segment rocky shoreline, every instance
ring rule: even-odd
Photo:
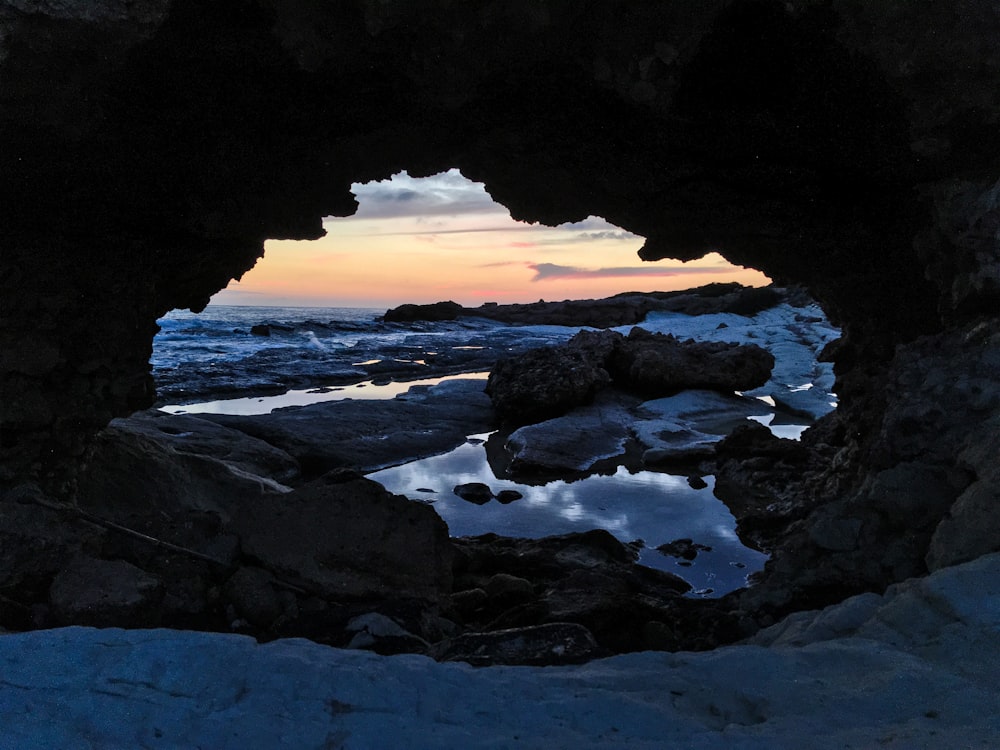
[[[331,401],[254,416],[138,414],[112,422],[96,439],[71,504],[24,484],[0,505],[0,544],[8,572],[0,599],[0,624],[9,631],[72,625],[160,627],[246,633],[261,640],[303,636],[324,644],[487,664],[565,664],[636,650],[707,650],[744,639],[796,611],[819,607],[991,551],[992,506],[983,503],[995,481],[996,418],[970,424],[962,415],[995,413],[1000,330],[978,323],[959,341],[929,337],[902,348],[881,393],[883,422],[871,435],[844,436],[841,425],[858,417],[839,410],[823,418],[798,441],[782,439],[748,418],[762,403],[730,394],[735,387],[752,388],[766,378],[775,360],[759,347],[688,342],[649,333],[584,332],[565,344],[514,355],[495,366],[486,394],[481,381],[458,379],[377,402]],[[389,493],[362,473],[447,450],[507,422],[504,471],[525,476],[585,475],[609,464],[628,464],[686,474],[692,482],[711,473],[744,541],[772,556],[752,586],[716,599],[692,599],[683,580],[636,564],[636,550],[602,530],[520,541],[492,535],[453,539],[432,508]],[[714,394],[701,390],[719,355],[742,363]],[[914,457],[915,426],[934,432],[940,458]],[[876,474],[854,477],[844,453],[868,451]],[[580,387],[562,401],[551,390],[564,388],[568,372],[584,373]],[[800,311],[786,319],[793,328],[809,317]]]
[[[640,323],[650,312],[661,311],[694,315],[718,313],[732,313],[750,315],[777,304],[782,299],[794,299],[801,304],[809,299],[803,290],[783,290],[779,292],[772,287],[754,288],[734,283],[715,283],[692,289],[667,292],[636,293],[628,292],[597,300],[571,300],[517,304],[486,303],[478,307],[469,308],[450,301],[419,305],[407,304],[388,310],[383,317],[386,322],[443,321],[464,318],[484,318],[510,324],[584,326],[606,328]]]
[[[490,535],[454,540],[431,508],[390,494],[361,473],[445,451],[508,420],[524,426],[507,432],[507,471],[529,476],[583,474],[601,467],[601,457],[698,476],[716,472],[716,445],[731,428],[765,407],[758,401],[732,396],[735,387],[753,388],[766,380],[775,359],[757,346],[702,344],[636,330],[628,338],[611,331],[583,333],[564,345],[515,354],[496,366],[486,395],[482,381],[458,379],[382,401],[334,401],[254,416],[170,415],[153,410],[112,422],[92,448],[73,504],[60,503],[29,487],[3,506],[3,550],[17,572],[0,600],[3,627],[16,630],[69,625],[164,627],[250,633],[261,640],[302,636],[330,645],[368,648],[381,653],[413,652],[477,663],[567,664],[613,653],[652,649],[707,649],[751,635],[761,624],[736,594],[712,601],[686,598],[690,586],[677,577],[637,565],[635,550],[602,530],[522,541]],[[783,461],[808,451],[797,442],[757,437],[742,448],[755,460]],[[550,392],[565,383],[570,361],[586,364],[591,383],[562,402]],[[752,527],[758,508],[732,501],[739,523]],[[718,358],[742,362],[742,373],[708,383],[722,371]],[[533,401],[511,410],[507,394],[530,385]],[[723,441],[719,460],[732,459],[738,439]],[[768,299],[799,301],[800,295],[767,290]],[[753,537],[762,548],[773,549],[781,538]],[[712,384],[730,396],[692,390]]]

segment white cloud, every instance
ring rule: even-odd
[[[360,203],[356,218],[393,218],[472,214],[489,215],[509,215],[507,209],[494,202],[483,185],[466,179],[456,168],[446,172],[423,178],[412,177],[405,171],[384,180],[365,183],[354,183],[351,188]]]

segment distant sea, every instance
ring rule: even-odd
[[[381,319],[386,310],[370,308],[272,307],[209,305],[201,314],[174,310],[158,321],[161,330],[154,339],[151,362],[161,404],[184,404],[257,395],[276,395],[292,389],[311,389],[360,383],[373,380],[380,384],[392,381],[409,381],[490,369],[499,356],[541,345],[566,340],[580,329],[557,326],[510,326],[486,319],[464,318],[457,321],[386,323]],[[252,330],[269,334],[255,336]]]
[[[196,314],[186,310],[174,310],[159,320],[160,331],[155,338],[152,362],[154,369],[170,368],[183,361],[211,362],[240,360],[264,349],[313,347],[320,350],[330,347],[352,346],[361,335],[379,333],[377,318],[386,311],[372,308],[282,307],[210,305],[201,313]],[[271,337],[250,335],[250,329],[256,325],[270,325]]]

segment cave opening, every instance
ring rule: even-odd
[[[387,179],[351,185],[359,207],[354,217],[325,219],[326,238],[302,242],[270,241],[256,268],[218,294],[204,312],[172,314],[162,321],[153,356],[161,409],[175,415],[222,414],[242,418],[241,427],[253,431],[248,419],[281,408],[339,401],[393,399],[448,379],[485,379],[497,357],[565,340],[570,334],[547,327],[544,317],[501,332],[474,319],[483,309],[547,298],[579,300],[617,296],[683,297],[686,289],[702,287],[700,304],[685,312],[705,314],[706,325],[694,326],[677,318],[650,322],[656,331],[719,341],[766,339],[750,294],[743,299],[744,310],[710,301],[765,286],[771,280],[755,270],[733,266],[716,253],[688,262],[635,263],[643,239],[594,216],[553,227],[516,221],[477,184],[454,169],[420,179],[402,171]],[[813,386],[829,400],[833,373],[818,378],[812,359],[832,333],[830,328],[796,356],[797,373],[782,373],[786,399],[778,407],[770,391],[679,408],[698,413],[708,432],[692,429],[684,437],[688,457],[677,466],[646,466],[643,453],[656,443],[657,421],[642,421],[645,443],[631,437],[623,402],[618,424],[588,424],[585,431],[609,432],[608,446],[590,449],[570,462],[511,472],[515,460],[504,444],[513,430],[465,435],[474,441],[433,455],[394,456],[365,467],[391,491],[435,506],[460,536],[488,533],[535,537],[600,528],[633,545],[644,566],[683,574],[698,596],[720,596],[745,585],[748,574],[757,574],[767,556],[738,542],[733,514],[712,495],[715,476],[695,464],[707,456],[709,444],[748,418],[768,426],[773,434],[794,438],[823,410],[790,406],[790,397]],[[376,315],[392,303],[439,303],[445,297],[469,304],[464,322],[415,321],[409,329],[387,328]],[[452,497],[448,485],[490,484],[528,499],[493,513]],[[333,467],[328,458],[303,457],[303,478],[314,478]],[[794,313],[800,325],[823,319],[816,309]],[[671,545],[692,536],[695,546],[674,557]],[[429,472],[437,477],[434,499],[423,481]],[[630,330],[624,320],[599,326]],[[769,321],[772,328],[787,324],[780,316]],[[665,420],[673,407],[660,404]],[[385,406],[371,404],[373,415]]]
[[[103,426],[154,402],[147,363],[156,319],[171,307],[201,309],[232,276],[252,267],[264,246],[320,236],[325,215],[352,211],[351,179],[385,180],[405,166],[423,176],[457,163],[521,219],[555,225],[597,213],[645,238],[643,259],[678,257],[697,263],[712,246],[783,281],[804,283],[846,332],[833,348],[844,405],[795,447],[751,427],[719,451],[725,486],[756,539],[780,545],[783,555],[766,584],[723,611],[669,628],[646,609],[637,614],[659,646],[718,645],[777,618],[991,552],[997,544],[995,439],[996,163],[987,139],[969,144],[996,124],[995,59],[965,67],[929,39],[952,37],[914,18],[904,4],[793,2],[512,4],[508,12],[451,4],[446,14],[423,14],[424,4],[360,3],[341,13],[330,4],[232,0],[201,24],[199,2],[143,3],[113,20],[58,3],[3,14],[3,129],[13,147],[3,154],[2,211],[12,227],[3,262],[3,462],[0,479],[16,500],[43,491],[69,497],[81,472],[103,465],[109,483],[79,499],[107,498],[122,522],[140,526],[167,507],[166,486],[201,506],[167,530],[240,568],[240,577],[199,570],[175,578],[156,557],[90,531],[77,539],[36,504],[11,535],[35,570],[3,581],[28,598],[9,610],[28,623],[38,602],[55,622],[70,622],[48,590],[66,561],[81,555],[97,578],[126,557],[145,571],[124,570],[149,601],[163,593],[155,580],[200,581],[202,598],[176,588],[166,598],[172,623],[198,619],[183,607],[201,606],[221,629],[229,613],[212,592],[225,584],[229,604],[250,607],[254,593],[294,608],[272,583],[260,569],[294,569],[283,556],[305,537],[325,550],[311,583],[334,590],[327,563],[337,557],[314,528],[285,528],[285,550],[266,546],[281,514],[267,503],[286,493],[324,519],[326,495],[354,481],[334,453],[382,440],[398,419],[380,423],[370,405],[358,405],[346,423],[372,427],[363,439],[322,437],[297,463],[329,484],[311,496],[252,479],[256,470],[291,481],[292,461],[251,441],[253,452],[219,461],[191,457],[183,424]],[[335,389],[364,370],[370,390],[397,373],[416,377],[432,355],[456,374],[492,357],[477,330],[463,329],[464,343],[445,350],[400,333],[396,351],[353,352],[349,362],[323,373]],[[311,348],[289,360],[268,355],[286,336],[282,319],[265,321],[247,368],[261,392],[304,377],[334,346],[316,318],[295,331]],[[497,258],[547,299],[557,276],[605,276],[611,265],[517,254]],[[393,558],[396,592],[450,597],[447,552],[407,579],[411,558]],[[972,5],[956,56],[977,57],[995,33],[993,16]],[[175,379],[214,374],[212,343]],[[241,494],[254,498],[253,513],[224,515],[214,506]],[[398,450],[432,445],[416,416]],[[823,394],[799,377],[785,383],[790,401]],[[484,413],[452,387],[448,406],[478,420]],[[127,502],[120,481],[145,481],[141,503]],[[392,256],[367,255],[377,275],[399,265]],[[503,300],[500,289],[484,286],[467,304]],[[448,549],[425,514],[427,549]],[[148,468],[132,460],[145,449],[156,458]],[[461,595],[486,584],[467,576]],[[575,593],[595,581],[580,574]],[[216,498],[197,483],[223,487]],[[933,16],[941,30],[955,19]]]

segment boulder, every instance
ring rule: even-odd
[[[681,341],[669,334],[652,333],[637,327],[632,329],[628,337],[614,352],[611,368],[616,384],[652,396],[665,396],[687,388],[707,388],[726,392],[749,390],[766,384],[774,364],[774,355],[755,345],[743,345],[720,342],[707,342]]]
[[[243,552],[271,571],[324,598],[339,600],[377,600],[403,598],[436,601],[451,592],[451,548],[446,524],[427,506],[387,492],[380,484],[361,478],[343,480],[334,473],[289,494],[247,498],[226,528],[240,538]]]
[[[96,517],[191,550],[215,560],[223,567],[233,565],[238,553],[238,539],[224,528],[231,516],[238,515],[247,499],[262,496],[281,496],[291,491],[289,487],[206,454],[184,451],[174,446],[186,440],[182,435],[169,435],[140,422],[138,426],[119,424],[108,428],[100,434],[89,457],[87,469],[80,478],[77,502],[80,508]],[[141,566],[157,564],[158,549],[127,537],[118,537],[119,552]],[[224,430],[236,440],[245,440],[246,436],[236,431]],[[221,444],[213,439],[207,442],[217,447]]]
[[[696,559],[699,552],[707,552],[712,550],[711,547],[698,543],[693,542],[691,538],[682,538],[657,546],[656,549],[663,554],[689,561]]]
[[[292,482],[299,477],[298,462],[286,452],[264,441],[242,432],[193,415],[170,414],[154,409],[134,414],[127,418],[113,420],[108,429],[127,439],[130,434],[151,440],[178,454],[204,456],[219,461],[234,471],[272,479],[280,483]]]
[[[618,652],[650,647],[643,628],[647,622],[672,620],[679,602],[687,602],[679,596],[691,589],[689,585],[676,576],[636,564],[636,552],[603,529],[536,539],[515,539],[489,535],[456,539],[455,586],[459,591],[449,601],[457,619],[473,631],[509,630],[559,623],[575,623],[586,628],[602,648]]]
[[[756,388],[768,382],[775,358],[767,351],[753,344],[683,341],[669,334],[652,333],[635,326],[627,337],[615,331],[582,331],[564,344],[536,349],[516,357],[498,361],[490,375],[486,389],[499,416],[508,424],[530,424],[563,415],[573,408],[590,403],[600,390],[612,384],[621,389],[649,397],[668,396],[689,388],[713,389],[727,393]]]
[[[526,579],[504,573],[498,573],[486,580],[485,589],[488,596],[494,599],[505,599],[512,604],[518,604],[532,599],[535,594],[534,585]]]
[[[83,555],[85,548],[99,546],[103,540],[104,531],[90,524],[82,523],[65,512],[60,512],[36,486],[22,486],[0,495],[0,592],[0,628],[14,630],[30,627],[32,623],[31,604],[46,597],[45,592],[54,576],[67,568],[68,561]]]
[[[283,608],[275,586],[275,578],[268,571],[255,567],[248,566],[239,568],[227,581],[224,588],[224,595],[231,603],[238,615],[244,618],[252,625],[262,628],[269,628],[282,613]]]
[[[612,381],[602,362],[596,360],[585,351],[565,345],[534,349],[516,358],[500,360],[491,371],[485,391],[490,397],[498,416],[507,424],[529,424],[562,415],[573,408],[590,402],[598,391]]]
[[[419,305],[415,304],[406,304],[386,311],[384,318],[385,322],[403,323],[417,321],[445,321],[454,320],[463,313],[464,309],[461,305],[452,301],[443,301],[435,303]]]
[[[85,625],[101,627],[149,627],[158,624],[158,605],[163,593],[161,582],[155,577],[123,560],[103,560],[86,557],[79,557],[69,562],[66,568],[54,578],[49,593],[53,613],[61,624]]]
[[[468,502],[478,505],[482,505],[487,503],[494,498],[493,492],[486,484],[477,482],[456,485],[453,491],[455,495]]]

